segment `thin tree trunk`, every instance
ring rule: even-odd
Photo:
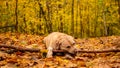
[[[26,34],[27,30],[26,32],[27,25],[26,22],[25,13],[23,16],[24,25],[25,25],[23,30]],[[25,10],[25,5],[23,7]]]
[[[72,6],[71,17],[71,21],[72,19],[71,24],[71,30],[72,34],[71,32],[72,36],[74,33],[74,0],[72,0]]]
[[[46,4],[48,12],[48,21],[47,22],[49,25],[48,29],[49,27],[48,32],[49,33],[53,32],[52,31],[52,27],[51,18],[51,11],[50,7],[51,9],[50,4],[50,0],[47,0]]]
[[[41,33],[43,29],[42,28],[42,21],[41,23],[42,13],[43,9],[40,8],[42,8],[41,3],[40,5],[41,0],[38,1],[39,9],[39,18],[40,24],[38,26],[38,32],[39,30],[41,35],[43,33]],[[43,15],[44,15],[44,14],[43,13]],[[46,28],[46,27],[45,26],[45,28]]]
[[[89,13],[87,16],[87,22],[88,26],[87,33],[86,31],[88,38],[90,35],[90,26],[89,17]],[[89,4],[87,7],[87,12],[89,12]],[[88,0],[87,5],[89,2]]]
[[[80,32],[79,32],[81,39],[83,36],[83,31],[82,20],[82,15],[81,10],[82,12],[81,8],[83,7],[81,4],[80,11]]]
[[[8,2],[7,0],[6,4],[7,10],[6,8],[7,12],[8,10],[7,15],[9,15],[8,11],[9,12],[8,8],[9,10]],[[9,26],[9,24],[8,23],[10,22],[8,22],[9,18],[7,18],[7,20],[4,26]],[[10,31],[9,30],[9,28],[5,28],[4,32]]]
[[[16,21],[15,30],[18,31],[18,11],[17,13],[18,7],[18,0],[16,0],[16,4],[15,11]]]
[[[44,20],[45,20],[45,23],[44,26],[45,24],[44,29],[44,33],[48,33],[46,32],[48,28],[49,30],[49,24],[46,13],[45,12],[43,9],[42,5],[38,2],[40,10],[39,14],[40,12],[39,16],[41,13],[41,17],[42,15]],[[46,6],[47,6],[47,5],[46,4]]]
[[[98,1],[96,2],[94,3],[96,3],[95,12],[95,18],[96,16],[95,21],[94,32],[94,36],[98,36],[97,31],[98,23],[97,25],[98,17],[99,8],[98,10],[99,7],[98,6]]]
[[[104,35],[107,36],[108,35],[107,32],[108,34],[107,30],[106,19],[105,10],[105,6],[103,2],[103,19],[104,31]]]
[[[75,37],[76,37],[80,36],[78,34],[78,27],[79,29],[78,25],[78,21],[79,15],[78,17],[79,13],[78,15],[79,5],[79,0],[77,0],[77,4],[76,7],[77,5],[76,9],[77,7],[76,14],[76,26],[74,27],[76,27],[75,31],[76,29]]]
[[[62,16],[60,16],[60,26],[59,31],[62,32],[63,32],[63,28],[64,26],[63,25]]]
[[[116,0],[118,1],[118,5],[119,9],[118,8],[119,18],[119,27],[120,25],[120,0]],[[120,30],[120,27],[119,28]]]

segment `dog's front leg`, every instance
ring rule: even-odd
[[[47,54],[47,58],[49,58],[53,56],[53,48],[52,47],[48,47],[47,50],[48,50]]]

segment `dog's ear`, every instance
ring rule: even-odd
[[[73,45],[76,44],[74,37],[70,36],[66,36],[67,40]]]
[[[62,43],[61,40],[56,40],[56,49],[58,49],[59,50]]]

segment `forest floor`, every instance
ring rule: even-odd
[[[0,48],[0,68],[120,68],[120,52],[98,53],[77,53],[75,57],[72,59],[65,58],[64,56],[56,56],[56,55],[52,58],[45,58],[45,54],[44,53],[46,52],[45,47],[45,43],[44,45],[42,41],[44,37],[45,36],[33,35],[26,34],[14,33],[1,33],[0,36],[0,44],[12,45],[17,46],[28,48],[37,48],[43,50],[43,52],[22,52],[18,51],[14,52],[10,52],[13,50],[9,48]],[[120,45],[114,43],[119,43],[120,41],[116,41],[116,39],[120,38],[120,36],[109,36],[107,37],[100,37],[92,38],[80,39],[76,39],[77,45],[75,46],[79,49],[86,50],[96,50],[111,49],[120,48]]]

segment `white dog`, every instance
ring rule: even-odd
[[[45,40],[43,40],[46,45],[48,52],[47,53],[47,57],[52,57],[53,53],[53,50],[63,50],[68,52],[72,54],[76,53],[75,52],[74,44],[75,44],[74,38],[72,36],[62,33],[58,32],[54,32],[50,34],[43,39]]]

